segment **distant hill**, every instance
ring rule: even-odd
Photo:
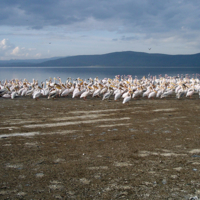
[[[99,55],[83,55],[73,56],[48,60],[47,61],[35,63],[31,62],[24,62],[14,63],[9,63],[9,66],[18,66],[22,64],[28,66],[75,66],[73,67],[80,66],[119,66],[124,67],[122,66],[139,67],[141,66],[150,67],[200,67],[200,53],[196,54],[188,55],[176,55],[158,54],[146,53],[129,51],[125,51],[123,52],[117,52]]]
[[[62,57],[54,57],[50,58],[36,59],[18,59],[4,60],[0,60],[0,66],[4,65],[7,66],[19,66],[23,65],[21,66],[33,65],[47,61],[53,60],[61,58]]]
[[[131,66],[135,67],[140,66],[152,67],[169,66],[181,66],[179,67],[187,66],[187,67],[191,66],[195,67],[196,66],[200,67],[200,52],[199,54],[187,55],[175,55],[157,54],[153,54],[137,52],[127,51],[125,52],[117,52],[100,55],[86,55],[72,56],[53,60],[40,63],[40,66]]]

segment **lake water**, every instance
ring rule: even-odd
[[[60,77],[63,82],[69,77],[76,79],[75,78],[79,77],[83,79],[94,78],[98,76],[99,79],[108,78],[113,78],[117,75],[132,75],[133,77],[137,76],[138,78],[142,78],[143,76],[154,75],[152,76],[161,74],[164,76],[166,73],[170,76],[175,76],[183,74],[189,74],[192,78],[193,74],[200,74],[200,67],[189,67],[191,68],[185,67],[148,67],[0,67],[0,79],[1,81],[6,79],[9,80],[17,78],[18,79],[23,79],[25,78],[31,82],[33,78],[40,82],[50,78],[50,77],[55,78]]]

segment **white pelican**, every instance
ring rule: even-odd
[[[126,89],[122,95],[122,98],[124,98],[128,96],[129,94],[129,90]]]
[[[167,91],[162,94],[160,98],[165,98],[171,96],[175,93],[172,89],[171,89]]]
[[[6,93],[5,95],[4,93],[2,97],[5,98],[11,98],[11,94],[10,93]]]
[[[151,88],[148,88],[143,94],[142,96],[144,97],[148,97],[148,95],[152,92]]]
[[[71,94],[72,92],[73,94],[73,92],[75,88],[76,87],[72,84],[70,84],[71,87],[69,89]]]
[[[179,93],[177,92],[181,89],[181,85],[178,85],[175,90],[175,93]]]
[[[164,88],[159,88],[161,89],[158,89],[156,96],[158,98],[162,97],[161,96],[164,92]]]
[[[180,89],[176,95],[176,98],[180,99],[181,98],[186,94],[186,91],[181,89],[181,91]]]
[[[194,92],[194,88],[192,88],[188,90],[186,94],[186,97],[190,97],[191,98],[195,91]]]
[[[131,91],[129,91],[127,96],[124,98],[122,103],[124,104],[128,103],[131,99]]]
[[[54,82],[52,82],[52,78],[50,78],[49,83],[52,88],[55,84],[57,79],[54,77]]]
[[[74,98],[79,96],[83,93],[82,92],[80,88],[80,86],[79,86],[75,88],[73,92],[72,98]]]
[[[108,90],[103,96],[102,100],[109,99],[113,93],[113,91],[110,87]]]
[[[17,91],[13,91],[11,94],[11,99],[14,99],[16,97],[17,93]]]
[[[108,86],[106,86],[102,88],[100,92],[100,94],[105,94],[108,90]]]
[[[59,91],[57,89],[53,88],[49,91],[48,99],[52,99],[57,98],[55,97],[59,95]]]
[[[87,96],[91,94],[90,88],[91,89],[93,89],[89,86],[88,86],[86,91],[83,92],[80,96],[80,98],[84,98],[82,99],[86,100]]]
[[[55,82],[54,87],[57,91],[59,96],[60,96],[63,90],[64,90],[62,85],[60,85],[56,83]]]
[[[142,96],[143,92],[141,88],[139,86],[138,89],[133,93],[132,97],[134,100],[134,98]]]
[[[62,91],[61,96],[64,96],[65,97],[69,95],[71,91],[70,92],[70,88],[67,87],[67,88]]]
[[[34,87],[32,87],[32,88],[26,91],[26,96],[28,96],[32,95],[34,91]]]
[[[49,86],[50,88],[49,83],[50,82],[46,82],[46,88],[43,86],[45,85],[43,81],[41,84],[42,88],[41,90],[42,96],[48,96],[49,94]]]
[[[94,85],[93,86],[94,90],[95,89],[93,94],[92,97],[101,97],[99,96],[100,94],[101,88]]]
[[[0,96],[3,96],[7,91],[5,88],[4,89],[0,89]]]
[[[26,88],[23,86],[23,87],[19,89],[18,94],[21,96],[22,91]]]
[[[44,96],[48,96],[49,94],[49,88],[43,88],[45,89],[41,90],[42,95]]]
[[[152,99],[156,97],[157,92],[158,91],[154,90],[153,91],[149,93],[148,97],[149,99],[152,98]]]
[[[29,87],[25,86],[21,93],[21,96],[26,96],[26,95],[28,88]]]
[[[39,88],[35,90],[32,95],[33,95],[33,99],[38,100],[39,98],[42,94],[40,89]]]
[[[116,93],[115,92],[114,100],[116,101],[122,97],[124,91],[123,91],[121,87],[120,87]]]

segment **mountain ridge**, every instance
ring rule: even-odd
[[[180,67],[200,67],[200,53],[192,54],[186,54],[174,55],[155,53],[136,52],[132,51],[124,51],[120,52],[113,52],[105,54],[93,55],[81,55],[62,57],[63,58],[50,59],[43,62],[35,63],[27,62],[23,62],[13,63],[15,62],[4,64],[0,63],[0,66],[4,65],[7,66],[33,66],[37,67],[46,66],[46,67],[51,66],[69,66],[73,67],[82,66],[105,66],[128,67],[175,67],[173,66]]]

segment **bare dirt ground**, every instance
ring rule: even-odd
[[[103,101],[97,98],[85,101],[81,99],[61,98],[54,100],[41,99],[36,101],[28,97],[17,98],[13,100],[0,98],[0,199],[141,199],[189,199],[196,196],[200,198],[200,99],[195,95],[192,99],[184,99],[178,100],[174,98],[151,100],[142,99],[138,100],[131,100],[128,106],[123,105],[121,101]]]

